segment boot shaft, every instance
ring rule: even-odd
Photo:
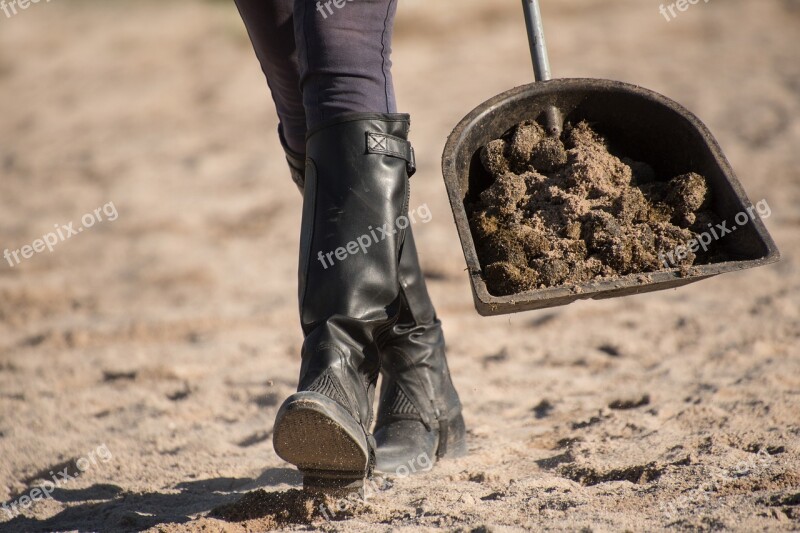
[[[318,324],[335,315],[366,321],[380,321],[397,312],[399,257],[408,221],[408,167],[412,152],[408,141],[409,117],[401,114],[354,114],[346,119],[324,125],[309,132],[307,142],[305,186],[301,240],[299,295],[302,326],[306,334]]]
[[[368,429],[371,419],[372,396],[380,365],[376,341],[390,330],[397,318],[400,307],[399,261],[408,221],[409,163],[413,158],[408,139],[409,120],[407,115],[355,114],[309,131],[307,144],[299,271],[299,305],[304,338],[299,390],[321,390],[341,403]]]

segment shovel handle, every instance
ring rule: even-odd
[[[522,0],[523,9],[531,57],[533,66],[535,81],[540,82],[552,79],[540,8],[538,0]],[[563,120],[559,111],[555,106],[550,106],[545,111],[545,125],[549,133],[555,136],[561,133]]]
[[[522,0],[523,9],[524,13],[527,33],[535,78],[536,82],[551,80],[551,74],[548,55],[543,26],[541,13],[538,0]]]

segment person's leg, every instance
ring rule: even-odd
[[[297,2],[294,9],[300,63],[293,47],[284,43],[288,36],[286,21],[292,17],[284,7],[267,7],[254,0],[237,0],[255,48],[270,85],[283,124],[289,123],[286,102],[297,111],[300,90],[292,91],[292,80],[300,80],[310,127],[319,129],[320,124],[353,121],[354,113],[378,112],[384,120],[369,124],[368,129],[386,131],[385,126],[408,120],[401,115],[386,115],[396,111],[390,70],[391,34],[395,0],[363,1],[363,7],[348,2],[338,11],[333,3],[321,13],[314,2]],[[427,293],[409,227],[402,251],[398,273],[401,289],[399,317],[394,327],[377,340],[384,371],[384,389],[376,434],[378,441],[378,467],[385,467],[424,455],[430,458],[463,450],[464,433],[459,401],[449,377],[441,327]],[[300,389],[330,392],[331,380],[308,384],[326,370],[324,357],[304,357]],[[283,142],[295,181],[303,192],[304,177],[303,154],[294,152]],[[320,297],[328,280],[308,268],[301,279],[301,287],[310,277],[311,292]],[[276,428],[276,449],[298,448],[281,428]],[[339,300],[362,305],[353,295],[359,290],[344,283]],[[349,361],[373,364],[366,349]],[[347,223],[338,216],[326,226],[346,227]],[[408,125],[400,128],[389,126],[396,135],[404,138]],[[342,454],[348,451],[344,439],[333,443]],[[343,158],[329,156],[327,167],[334,168]],[[339,154],[360,146],[346,142],[338,150]],[[330,173],[326,167],[327,179],[341,180],[341,171]],[[351,271],[356,276],[370,269],[368,264]],[[322,135],[328,145],[342,135]],[[329,457],[341,466],[341,459],[332,448]],[[310,142],[312,152],[319,152],[321,142]],[[385,278],[392,267],[379,266]],[[321,306],[311,304],[313,314],[319,314]],[[307,422],[298,429],[304,433],[310,429]],[[322,302],[336,301],[336,297],[329,295]],[[330,206],[336,212],[343,212],[340,205]],[[346,196],[353,190],[345,184]],[[312,332],[311,338],[319,337],[319,331]]]
[[[236,0],[236,4],[244,22],[257,57],[267,80],[280,122],[281,143],[293,158],[302,160],[305,150],[306,118],[300,86],[300,78],[294,29],[294,0]]]
[[[406,231],[395,227],[395,221],[407,215],[408,181],[413,153],[408,138],[409,116],[394,113],[388,65],[391,18],[396,0],[360,0],[354,3],[340,2],[341,10],[328,15],[318,12],[314,0],[296,0],[294,18],[301,87],[307,119],[306,161],[299,269],[299,304],[304,339],[298,390],[282,404],[274,423],[273,442],[277,455],[300,468],[307,488],[353,488],[361,484],[364,477],[371,475],[375,462],[375,441],[371,434],[372,400],[380,366],[378,342],[395,324],[400,308],[399,262]]]
[[[431,462],[444,455],[457,455],[465,452],[465,431],[460,402],[449,375],[441,326],[429,297],[419,265],[413,235],[408,229],[399,267],[401,309],[394,327],[378,340],[384,382],[375,434],[377,442],[377,469],[388,473],[424,453]],[[358,0],[339,4],[306,0],[296,0],[295,26],[303,96],[309,130],[357,112],[396,113],[396,104],[391,69],[392,33],[397,0]]]
[[[351,113],[363,112],[396,113],[396,104],[391,72],[391,43],[397,0],[330,0],[296,0],[294,21],[300,71],[300,79],[309,130],[323,123]]]

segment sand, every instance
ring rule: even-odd
[[[39,2],[10,20],[0,16],[0,251],[25,244],[113,200],[120,217],[96,225],[13,268],[0,263],[0,506],[29,493],[56,466],[76,474],[77,462],[105,443],[112,457],[94,464],[11,521],[0,507],[0,531],[262,531],[268,528],[335,531],[520,531],[797,530],[800,526],[800,231],[800,64],[797,60],[798,3],[783,0],[702,2],[669,23],[658,13],[658,3],[629,0],[565,0],[543,4],[554,74],[622,79],[667,94],[699,115],[715,134],[753,202],[767,199],[772,214],[764,220],[784,255],[777,265],[724,275],[670,291],[491,318],[477,316],[439,168],[442,146],[452,127],[476,104],[532,78],[519,3],[402,1],[393,58],[400,109],[410,112],[419,171],[412,179],[412,208],[427,203],[433,218],[414,227],[423,264],[449,346],[449,360],[469,430],[469,457],[444,462],[421,476],[394,479],[386,489],[328,521],[321,515],[278,523],[276,497],[249,496],[250,521],[228,521],[210,513],[255,491],[292,495],[301,478],[272,452],[271,429],[279,403],[297,386],[301,335],[297,317],[296,272],[301,200],[287,172],[275,134],[276,122],[263,79],[232,4],[228,2]]]

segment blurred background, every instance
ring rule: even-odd
[[[55,0],[0,14],[0,249],[16,250],[111,203],[118,213],[27,259],[0,263],[0,503],[14,503],[63,467],[78,475],[46,498],[11,513],[0,509],[0,530],[239,530],[274,527],[270,508],[248,526],[204,516],[250,489],[289,490],[301,481],[271,450],[271,428],[277,406],[296,386],[301,335],[296,316],[296,268],[301,200],[290,179],[275,133],[277,121],[267,88],[233,1]],[[765,221],[784,257],[777,265],[716,278],[673,291],[488,319],[476,315],[438,163],[446,137],[459,120],[482,101],[533,78],[519,1],[400,1],[392,60],[400,110],[410,114],[419,170],[412,180],[412,207],[426,203],[434,218],[415,228],[425,273],[449,342],[449,357],[470,430],[470,457],[444,463],[426,476],[398,481],[349,521],[324,525],[330,529],[477,528],[629,529],[795,529],[800,527],[800,237],[800,3],[796,0],[714,0],[695,4],[668,21],[659,10],[668,0],[544,0],[542,5],[554,77],[600,77],[640,84],[678,101],[703,119],[717,138],[753,203],[766,198],[773,213]],[[113,457],[81,471],[76,460],[105,444]]]

